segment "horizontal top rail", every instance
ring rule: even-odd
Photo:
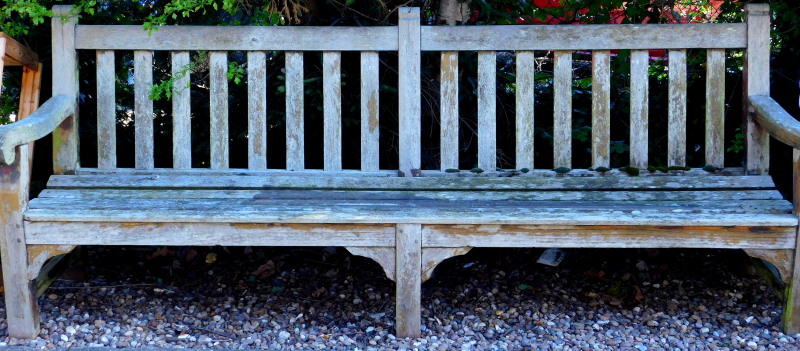
[[[715,24],[626,24],[594,25],[518,25],[496,26],[460,26],[456,27],[438,26],[429,26],[421,28],[421,50],[426,51],[514,50],[592,50],[615,49],[680,49],[703,48],[746,48],[746,23]]]
[[[579,50],[636,49],[743,48],[747,46],[747,23],[716,23],[712,24],[667,24],[583,25],[577,26],[551,25],[460,26],[456,27],[436,26],[421,26],[421,50],[426,51],[519,50]],[[136,25],[119,26],[115,25],[77,25],[76,30],[76,49],[129,50],[252,50],[321,51],[398,51],[398,32],[395,26],[373,27],[247,27],[187,26],[160,27],[151,33]]]
[[[76,49],[131,50],[214,50],[222,51],[235,50],[327,51],[396,51],[398,47],[398,35],[396,27],[260,27],[178,26],[160,27],[151,33],[136,25],[77,25],[76,30]]]

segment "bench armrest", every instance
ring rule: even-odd
[[[769,134],[778,140],[796,149],[800,149],[800,122],[784,110],[778,103],[768,96],[750,96],[749,101],[755,112],[755,118],[758,124],[767,130]]]
[[[15,161],[15,148],[20,145],[26,144],[37,140],[49,134],[57,128],[63,120],[75,113],[75,105],[74,98],[66,95],[56,95],[49,99],[34,112],[26,118],[11,124],[0,126],[0,164],[4,164],[9,165]]]

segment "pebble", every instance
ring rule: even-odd
[[[780,333],[781,301],[760,278],[740,273],[720,262],[737,262],[716,257],[729,253],[710,250],[669,250],[669,255],[691,255],[668,264],[680,266],[675,269],[650,269],[645,275],[626,262],[637,262],[634,251],[585,250],[569,257],[592,256],[596,259],[566,260],[558,269],[529,263],[525,258],[540,252],[532,249],[489,251],[483,255],[471,253],[442,262],[432,279],[423,285],[422,337],[415,339],[396,338],[394,319],[394,285],[372,261],[334,250],[314,258],[312,249],[260,249],[264,257],[232,258],[219,251],[213,266],[203,262],[204,252],[198,262],[175,265],[171,256],[162,269],[143,253],[127,262],[118,248],[87,248],[87,267],[103,267],[87,273],[87,281],[58,280],[41,300],[42,335],[31,341],[8,338],[4,319],[0,321],[0,344],[23,345],[37,348],[106,346],[111,347],[232,348],[299,350],[347,349],[372,350],[595,350],[682,350],[701,345],[700,349],[800,350],[800,337]],[[253,280],[247,277],[270,259],[274,264],[274,274]],[[155,276],[164,284],[152,285]],[[6,312],[0,301],[0,317]],[[647,263],[658,261],[647,256]],[[285,257],[303,257],[293,261]]]

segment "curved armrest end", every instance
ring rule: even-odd
[[[57,128],[64,120],[75,112],[75,103],[74,99],[66,95],[56,95],[49,99],[34,112],[26,118],[17,122],[11,124],[0,126],[0,164],[4,164],[9,165],[15,161],[15,148],[20,145],[26,144],[37,140],[47,135]]]
[[[800,122],[783,109],[778,103],[768,96],[749,96],[750,104],[755,112],[755,118],[758,124],[765,128],[771,136],[784,143],[796,149],[800,149]]]

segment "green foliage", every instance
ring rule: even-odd
[[[567,173],[571,171],[571,168],[565,167],[558,167],[554,169],[553,170],[553,171],[559,174],[563,174]]]
[[[628,173],[631,176],[639,176],[640,174],[640,169],[635,167],[629,166],[624,166],[626,167],[621,167],[620,170],[621,171]]]
[[[729,152],[737,153],[741,153],[744,149],[744,140],[745,138],[743,133],[741,127],[737,127],[736,132],[730,146],[726,150]]]
[[[446,173],[458,173],[461,171],[458,169],[454,169],[450,168],[445,170]]]
[[[480,174],[484,172],[484,170],[480,168],[476,167],[469,170],[473,173]]]
[[[153,85],[150,92],[149,97],[152,100],[157,101],[162,98],[171,99],[173,87],[174,82],[183,78],[193,70],[197,68],[197,63],[191,63],[184,66],[179,70],[178,74],[170,78]],[[185,89],[190,88],[191,82],[187,82]],[[229,78],[230,80],[230,73]]]

